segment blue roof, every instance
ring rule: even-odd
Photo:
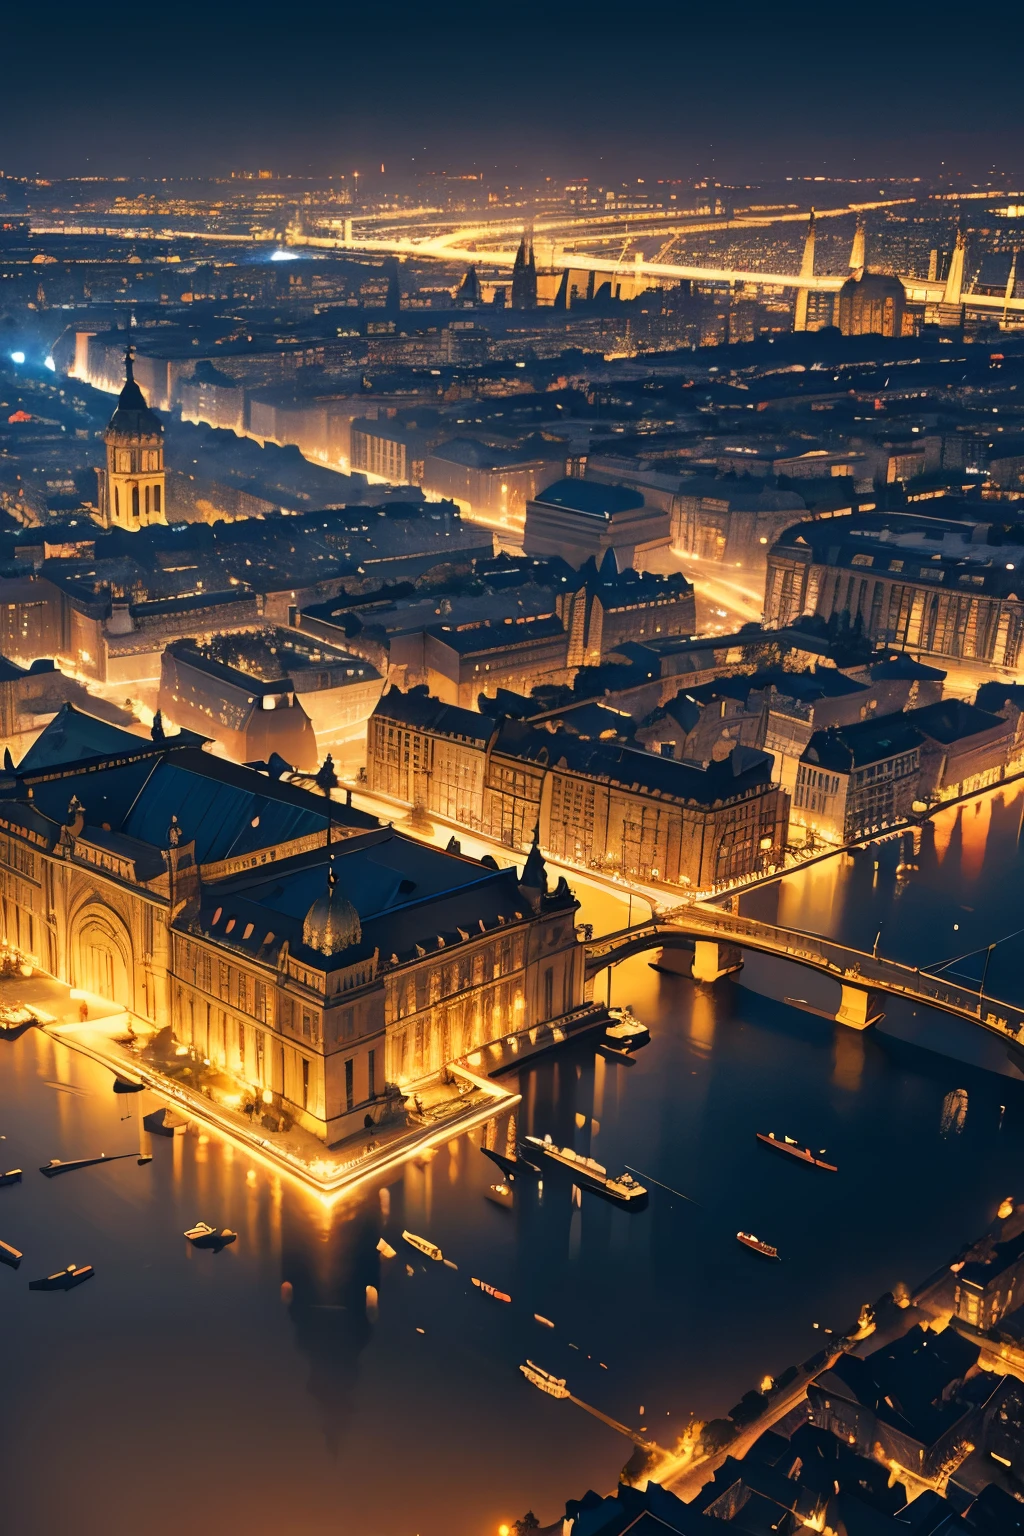
[[[127,751],[138,753],[154,746],[146,739],[78,710],[72,704],[64,704],[18,764],[18,773],[33,772],[90,758],[115,755]]]
[[[270,846],[325,830],[326,816],[318,810],[259,793],[166,759],[159,764],[132,806],[122,828],[126,834],[151,842],[163,843],[173,814],[177,818],[184,841],[195,840],[197,862],[209,863],[262,850]],[[259,784],[259,776],[252,774],[253,784]]]

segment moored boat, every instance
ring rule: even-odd
[[[570,1148],[559,1148],[548,1135],[544,1139],[528,1136],[524,1139],[534,1148],[570,1172],[575,1183],[627,1205],[639,1206],[646,1198],[648,1191],[627,1172],[617,1176],[610,1176],[605,1167],[592,1158],[582,1156]]]
[[[218,1250],[236,1241],[238,1235],[230,1229],[217,1229],[205,1222],[199,1221],[191,1228],[185,1231],[184,1236],[194,1247]]]
[[[383,1258],[390,1259],[396,1257],[396,1251],[383,1237],[378,1240],[376,1247],[378,1252]]]
[[[16,1270],[19,1266],[23,1255],[21,1251],[4,1242],[0,1241],[0,1262]]]
[[[809,1166],[813,1166],[825,1171],[838,1171],[836,1166],[824,1160],[820,1153],[816,1155],[808,1148],[801,1148],[795,1140],[786,1136],[778,1137],[771,1131],[767,1133],[755,1133],[758,1141],[788,1155],[796,1160]]]
[[[510,1295],[473,1276],[472,1284],[484,1293],[501,1302],[510,1303],[512,1299]]]
[[[629,1004],[618,1008],[609,1008],[608,1012],[612,1022],[605,1030],[604,1039],[606,1044],[635,1048],[651,1041],[648,1027],[635,1017]]]
[[[564,1378],[557,1378],[528,1359],[525,1364],[520,1365],[519,1369],[529,1382],[543,1392],[556,1398],[563,1399],[568,1398],[570,1394]]]
[[[130,1080],[118,1075],[114,1077],[113,1092],[117,1094],[133,1094],[143,1091],[145,1084],[139,1081]]]
[[[403,1230],[402,1237],[405,1241],[429,1258],[436,1261],[443,1261],[443,1254],[441,1249],[434,1243],[407,1230]]]
[[[132,1153],[111,1155],[101,1154],[95,1157],[69,1160],[51,1159],[48,1165],[41,1166],[39,1170],[43,1175],[49,1178],[71,1171],[104,1163],[135,1158],[140,1166],[152,1162],[152,1155],[148,1154],[139,1155]]]
[[[93,1277],[94,1269],[92,1265],[79,1266],[72,1262],[63,1270],[37,1280],[29,1282],[28,1289],[36,1291],[68,1290]]]
[[[21,1182],[23,1172],[20,1168],[10,1170],[4,1173],[0,1174],[0,1186],[13,1184]]]
[[[759,1239],[753,1234],[738,1231],[736,1235],[738,1242],[767,1259],[778,1260],[779,1256],[777,1248]]]

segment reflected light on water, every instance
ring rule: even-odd
[[[851,1092],[857,1092],[861,1086],[865,1062],[865,1042],[862,1033],[851,1029],[837,1028],[834,1038],[834,1052],[832,1081],[835,1086]]]

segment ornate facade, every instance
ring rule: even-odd
[[[43,971],[122,1006],[141,1025],[164,1029],[201,1059],[232,1076],[331,1144],[380,1120],[395,1103],[395,1094],[438,1072],[446,1062],[511,1032],[567,1013],[584,1000],[583,952],[575,934],[576,901],[563,880],[550,894],[538,852],[519,874],[422,845],[344,804],[211,756],[191,733],[146,741],[67,707],[0,786],[0,913],[6,938]]]

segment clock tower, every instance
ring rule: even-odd
[[[157,415],[149,408],[133,373],[132,349],[129,344],[125,356],[126,379],[113,415],[104,433],[106,466],[97,470],[99,518],[105,528],[117,527],[132,531],[157,523],[167,523],[164,460],[163,427]]]

